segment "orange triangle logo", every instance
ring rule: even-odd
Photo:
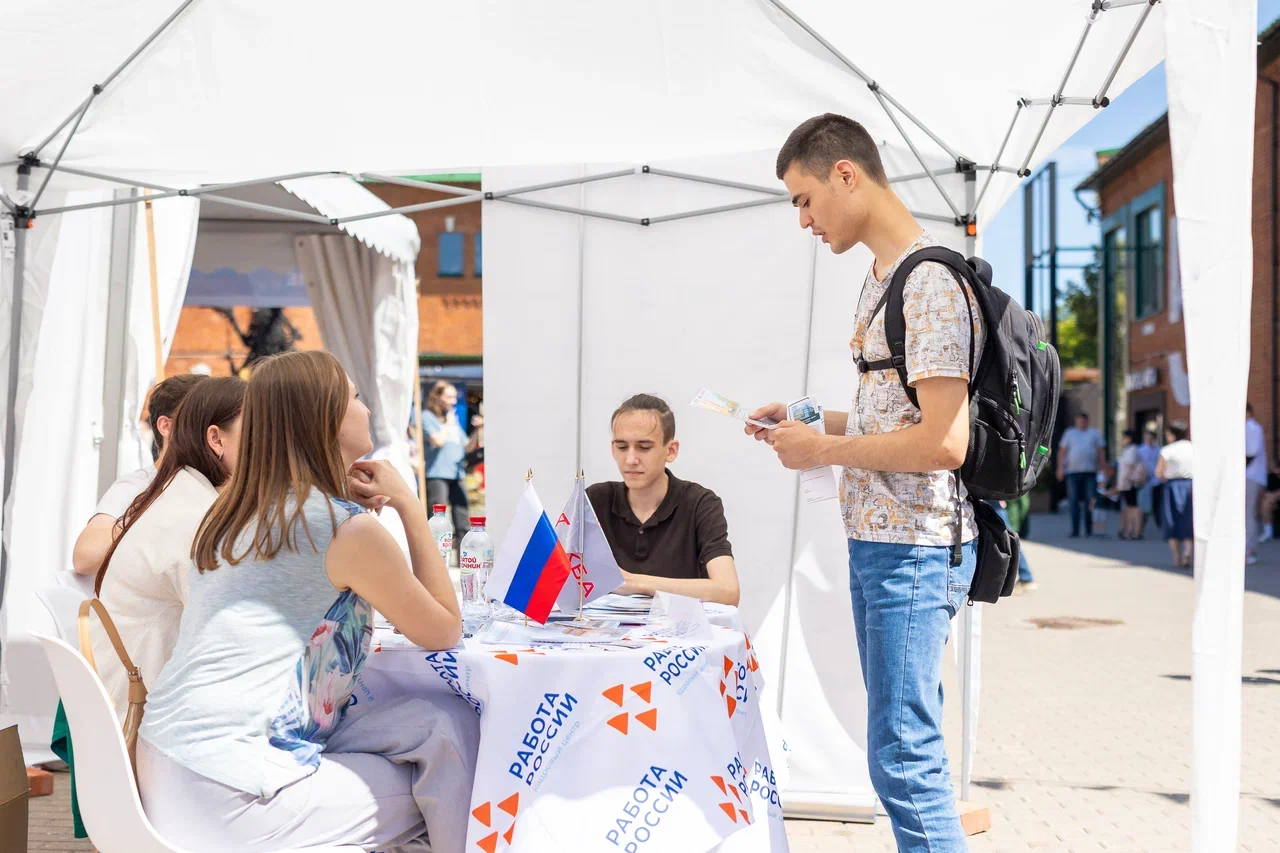
[[[512,843],[514,828],[514,823],[503,835],[503,837],[508,845],[509,847]]]
[[[632,687],[631,690],[647,703],[651,702],[652,685],[650,681]]]
[[[726,692],[726,685],[724,681],[720,681],[720,694],[723,696]]]
[[[609,725],[625,735],[628,734],[629,722],[629,716],[626,712],[615,717],[607,721]]]
[[[724,674],[726,678],[733,668],[733,662],[726,656],[724,659]]]
[[[732,819],[736,825],[737,822],[737,816],[734,807],[732,803],[721,803],[720,808]],[[492,853],[491,849],[488,853]]]
[[[750,820],[747,813],[743,810],[739,810],[740,813],[744,821],[749,824]]]
[[[486,853],[492,853],[496,850],[498,838],[498,832],[494,832],[476,843]]]
[[[518,655],[511,653],[503,653],[495,655],[496,659],[504,661],[514,665],[518,665]]]
[[[726,701],[728,712],[728,716],[731,718],[735,712],[737,703],[734,697],[726,696]]]
[[[736,786],[729,788],[729,793],[731,793],[741,804],[741,796]]]
[[[491,826],[491,806],[490,802],[486,802],[472,811],[472,814],[481,824],[487,828]]]
[[[746,650],[750,651],[752,648],[749,638],[744,633],[744,637]]]
[[[635,714],[637,721],[643,724],[652,730],[656,732],[656,725],[658,709],[654,708]]]
[[[515,818],[518,811],[519,801],[518,793],[497,804],[499,809]]]
[[[603,691],[602,695],[611,701],[620,708],[623,704],[624,694],[624,685],[620,684]]]
[[[722,777],[714,776],[710,778],[719,788],[723,794],[727,794],[726,786],[724,781]]]

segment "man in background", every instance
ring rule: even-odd
[[[1075,425],[1064,432],[1059,444],[1057,478],[1066,484],[1071,517],[1071,537],[1076,539],[1080,535],[1081,519],[1083,515],[1085,537],[1093,536],[1092,506],[1096,495],[1098,473],[1105,470],[1107,466],[1105,443],[1099,431],[1089,425],[1088,413],[1081,412],[1076,415]]]
[[[148,422],[152,435],[153,464],[136,470],[117,479],[98,502],[95,512],[77,538],[73,549],[72,562],[76,573],[89,576],[95,575],[112,543],[115,523],[133,501],[150,483],[156,472],[154,461],[159,459],[172,427],[173,416],[182,400],[196,383],[209,377],[189,373],[176,375],[160,382],[152,389],[148,402]]]

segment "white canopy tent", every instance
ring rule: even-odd
[[[657,199],[641,193],[618,199],[609,183],[580,184],[602,164],[686,164],[697,157],[704,176],[733,163],[720,180],[770,186],[764,155],[802,119],[827,110],[857,116],[884,142],[885,159],[913,208],[953,242],[989,221],[1025,174],[1113,96],[1163,57],[1166,30],[1187,48],[1180,62],[1230,65],[1253,46],[1238,33],[1251,2],[1232,0],[1233,27],[1194,39],[1221,10],[1209,0],[1170,0],[1180,11],[1165,18],[1155,0],[1061,0],[1031,4],[1007,0],[975,5],[938,0],[858,6],[808,0],[722,0],[693,4],[662,0],[626,7],[575,0],[532,5],[500,0],[435,7],[400,0],[358,10],[335,1],[268,6],[188,1],[175,10],[164,0],[83,7],[72,0],[56,0],[9,14],[11,75],[0,81],[6,112],[0,123],[0,151],[38,155],[23,189],[97,187],[102,176],[178,194],[217,194],[216,182],[264,182],[295,170],[406,174],[478,164],[494,201],[539,170],[541,183],[565,181],[557,196],[521,194],[521,200],[583,213],[576,242],[554,225],[547,239],[578,259],[579,298],[564,306],[562,331],[576,345],[572,316],[582,310],[585,337],[593,245],[642,260],[650,247],[681,242],[680,263],[693,263],[707,249],[682,236],[672,214],[743,206],[703,196],[687,181]],[[836,398],[842,387],[817,323],[837,328],[853,294],[818,286],[829,264],[836,279],[854,282],[853,271],[809,246],[809,341],[763,392],[808,383]],[[1195,76],[1170,74],[1174,152],[1184,139],[1178,116],[1219,115],[1235,149],[1242,149],[1245,104],[1224,100]],[[512,337],[525,346],[547,336],[524,316],[490,305],[507,323],[485,322],[490,406],[519,377],[495,375]],[[552,405],[577,412],[580,431],[590,428],[610,386],[595,387],[584,336],[580,354],[558,352],[556,365],[577,365],[576,399],[561,385]],[[563,429],[535,449],[490,422],[489,453],[520,468],[565,460]],[[729,255],[778,241],[779,255],[798,251],[776,232],[785,218],[759,194],[760,220],[725,238]],[[783,612],[811,600],[791,589],[811,566],[817,593],[841,570],[822,555],[792,548]],[[790,514],[792,542],[808,541],[794,500],[780,480],[778,505],[749,507],[739,526],[764,529]],[[38,233],[60,204],[20,193],[14,171],[0,170],[19,226],[33,214]],[[1238,720],[1217,718],[1197,727],[1198,753],[1219,723],[1223,767],[1238,766]],[[685,355],[717,361],[729,350],[748,360],[760,346],[729,333]],[[1205,428],[1197,447],[1234,448],[1240,424],[1228,414]],[[1184,236],[1183,287],[1190,289],[1208,246]],[[469,69],[466,86],[439,85],[429,111],[415,107],[423,80],[449,81],[460,67]],[[1193,390],[1225,365],[1192,347],[1190,362]],[[1206,602],[1234,635],[1237,671],[1239,620],[1227,597]],[[756,294],[780,268],[759,265],[733,282]],[[779,681],[794,673],[784,631],[768,654],[781,663]],[[446,27],[482,39],[435,39],[423,50],[423,35]],[[619,307],[651,283],[630,276],[631,289],[609,294]],[[838,688],[855,678],[847,667],[814,676]],[[1235,822],[1234,803],[1214,801],[1214,820]],[[494,506],[502,507],[504,473],[490,470]],[[1215,520],[1239,537],[1240,514],[1227,510]],[[1215,316],[1194,333],[1222,331],[1226,318]],[[523,164],[563,165],[565,170],[498,169]],[[1237,263],[1229,286],[1248,293]],[[546,414],[524,410],[522,426],[541,420]],[[596,238],[587,229],[622,215]],[[748,305],[718,306],[737,320]],[[770,617],[757,609],[751,627],[757,631]],[[316,65],[334,67],[317,86]],[[621,186],[666,179],[651,173]],[[631,208],[622,214],[604,209],[604,201]],[[486,218],[515,208],[490,205]],[[478,200],[462,193],[446,205]],[[122,67],[120,54],[141,45]],[[353,42],[352,30],[375,35]],[[800,668],[819,659],[801,655]]]

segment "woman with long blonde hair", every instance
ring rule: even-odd
[[[148,816],[165,839],[194,852],[229,849],[248,851],[344,844],[380,849],[429,844],[438,853],[463,850],[478,738],[478,717],[467,703],[412,699],[351,703],[355,681],[367,658],[375,607],[410,640],[427,649],[450,649],[462,636],[459,605],[417,497],[388,462],[357,461],[372,450],[367,409],[336,358],[324,352],[292,352],[256,364],[245,395],[237,469],[199,528],[193,547],[195,569],[176,647],[150,695],[140,737],[137,779]],[[403,521],[412,564],[369,510],[395,510]]]

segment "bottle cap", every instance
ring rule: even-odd
[[[448,507],[446,505],[433,505],[432,508],[433,513],[444,513]]]
[[[486,516],[471,516],[470,519],[470,525],[483,527],[486,522]]]

